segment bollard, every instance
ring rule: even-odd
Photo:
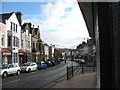
[[[82,63],[82,75],[84,72],[84,68]]]
[[[72,67],[72,78],[73,76],[73,65]]]
[[[69,79],[68,72],[68,65],[67,68],[67,81]]]

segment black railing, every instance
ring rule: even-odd
[[[74,74],[79,71],[79,74],[82,74],[94,72],[96,71],[96,63],[94,62],[87,62],[83,64],[79,63],[77,66],[72,66],[68,67],[67,65],[67,80],[71,78],[71,76],[72,78]]]
[[[67,80],[71,78],[72,76],[73,78],[73,66],[69,67],[67,65]]]

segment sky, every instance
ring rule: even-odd
[[[76,0],[55,0],[55,2],[18,2],[2,2],[2,12],[0,13],[4,13],[15,12],[20,11],[22,14],[22,23],[29,22],[31,22],[36,28],[39,24],[40,29],[41,37],[42,40],[49,45],[52,44],[56,45],[56,47],[61,48],[70,48],[75,49],[77,45],[78,45],[83,41],[87,40],[87,38],[89,38],[88,30],[87,29],[82,15],[80,9]]]

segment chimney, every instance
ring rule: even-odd
[[[20,12],[16,12],[16,15],[18,19],[20,26],[22,25],[22,13]]]

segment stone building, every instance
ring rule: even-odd
[[[38,62],[39,61],[42,59],[42,53],[43,55],[42,46],[42,41],[40,37],[40,31],[39,26],[36,28],[34,28],[34,24],[31,30],[32,30],[32,42],[31,40],[32,44],[32,61]]]

